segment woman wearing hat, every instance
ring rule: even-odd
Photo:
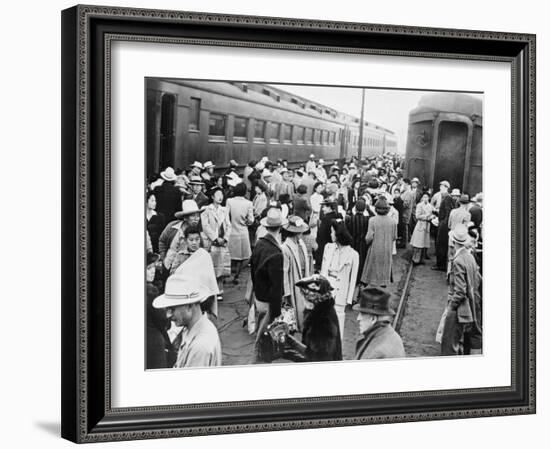
[[[281,247],[283,256],[284,293],[284,297],[290,306],[294,309],[297,327],[298,331],[302,331],[303,327],[305,303],[302,292],[295,285],[299,279],[309,276],[311,272],[310,262],[307,248],[302,238],[302,234],[310,228],[300,216],[290,216],[287,223],[283,225],[283,229],[287,236]]]
[[[355,360],[370,359],[393,358],[401,358],[405,357],[405,353],[403,343],[401,338],[393,328],[391,324],[395,313],[390,306],[391,294],[382,289],[369,287],[361,290],[359,294],[359,301],[352,309],[358,312],[357,319],[359,323],[360,340],[357,342]]]
[[[334,307],[335,302],[332,293],[333,288],[328,280],[322,275],[316,274],[299,280],[296,285],[301,290],[306,303],[306,309],[303,327],[302,338],[302,342],[306,347],[304,355],[307,361],[311,362],[322,361],[337,361],[342,360],[342,343],[338,320]]]
[[[220,291],[223,292],[223,279],[231,275],[231,260],[228,248],[228,237],[231,231],[231,224],[227,209],[222,204],[224,197],[223,190],[219,187],[215,187],[209,191],[213,203],[209,204],[201,215],[201,220],[203,231],[211,242],[210,252],[218,285]]]
[[[379,286],[387,286],[392,280],[392,257],[393,243],[397,237],[397,225],[388,215],[390,208],[384,196],[380,197],[375,204],[375,211],[377,215],[369,220],[366,242],[370,246],[367,255],[361,279],[362,283],[367,285],[371,284]]]
[[[231,231],[228,238],[228,246],[232,261],[235,263],[235,272],[233,280],[233,284],[237,285],[239,281],[238,279],[242,268],[251,255],[251,248],[248,228],[254,221],[253,207],[252,202],[245,198],[246,191],[246,187],[244,183],[240,182],[234,188],[234,196],[226,201],[226,205],[229,215],[231,223]]]
[[[345,308],[347,304],[352,304],[353,300],[359,264],[359,254],[351,246],[352,238],[342,220],[334,220],[331,224],[331,238],[332,242],[325,245],[320,273],[327,278],[334,290],[335,306],[336,313],[338,317],[341,340],[344,336],[345,312]]]
[[[414,264],[419,264],[423,263],[424,258],[427,258],[427,252],[430,247],[430,221],[434,218],[433,207],[430,203],[429,193],[424,193],[421,198],[421,200],[416,206],[415,214],[416,218],[416,224],[410,241],[413,251],[412,260]]]

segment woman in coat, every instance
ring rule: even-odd
[[[166,224],[164,218],[164,216],[156,211],[156,204],[157,206],[156,198],[152,191],[148,191],[147,196],[147,206],[146,210],[147,228],[148,233],[151,240],[152,249],[154,253],[159,253],[159,238]]]
[[[288,235],[281,247],[283,255],[284,288],[283,299],[295,310],[296,325],[300,333],[303,329],[305,302],[301,289],[295,285],[300,279],[310,275],[311,271],[310,261],[307,248],[302,238],[302,233],[308,230],[309,227],[300,216],[289,216],[287,224],[283,226],[284,232]]]
[[[416,218],[416,224],[410,242],[413,248],[412,260],[414,264],[421,264],[427,256],[427,252],[430,247],[430,221],[434,218],[433,207],[430,203],[428,193],[424,193],[421,198],[421,201],[416,206],[415,214]]]
[[[338,319],[341,339],[344,339],[345,308],[347,304],[352,304],[353,300],[359,264],[359,254],[351,247],[352,237],[341,220],[339,221],[333,221],[331,225],[331,238],[334,243],[329,243],[325,246],[324,251],[321,269],[321,274],[328,279],[333,289],[333,293],[335,301],[335,308]]]
[[[224,199],[223,190],[219,187],[215,187],[209,191],[212,199],[212,204],[208,205],[201,216],[201,220],[203,231],[211,242],[210,252],[218,285],[220,292],[223,292],[223,279],[231,275],[231,260],[228,248],[228,237],[231,232],[231,225],[226,207],[221,206]]]
[[[392,257],[393,243],[396,239],[397,235],[397,226],[393,219],[388,216],[390,208],[385,198],[381,197],[375,204],[375,211],[377,215],[369,220],[368,231],[366,237],[367,244],[370,245],[364,267],[361,279],[362,283],[368,285],[370,284],[382,287],[387,286],[392,280]]]
[[[228,199],[226,205],[230,217],[231,225],[231,230],[228,240],[228,246],[232,262],[235,261],[235,272],[233,280],[233,284],[237,285],[239,283],[238,279],[242,268],[251,255],[251,248],[248,227],[254,222],[253,207],[252,202],[245,198],[246,190],[246,185],[241,182],[234,187],[233,197]]]

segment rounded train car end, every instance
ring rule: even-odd
[[[460,93],[435,93],[423,96],[420,100],[418,106],[409,113],[409,119],[406,149],[406,174],[409,178],[418,177],[422,185],[433,188],[434,193],[439,190],[439,183],[444,180],[448,181],[453,189],[457,189],[472,196],[482,191],[482,100],[474,96]]]

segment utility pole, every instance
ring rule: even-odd
[[[359,139],[358,154],[358,158],[360,162],[362,158],[363,141],[363,137],[364,117],[364,104],[365,94],[365,90],[363,87],[362,91],[361,110],[360,122],[359,131]]]

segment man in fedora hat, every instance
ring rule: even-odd
[[[260,343],[261,337],[271,322],[281,314],[281,307],[284,288],[283,269],[283,257],[280,238],[281,227],[286,223],[279,208],[272,207],[268,210],[266,216],[259,222],[266,230],[266,234],[258,240],[254,248],[250,261],[252,286],[256,298],[255,305],[257,313],[257,335],[255,349],[255,362],[261,362],[260,355]]]
[[[191,186],[192,191],[192,195],[190,199],[194,200],[197,204],[199,208],[205,206],[209,203],[209,199],[202,191],[205,184],[200,176],[191,176],[189,181],[189,185]]]
[[[165,292],[153,301],[153,308],[166,309],[166,316],[178,326],[184,328],[178,353],[174,368],[221,366],[222,358],[220,339],[216,328],[201,309],[201,302],[205,301],[210,295],[210,291],[197,281],[187,278],[181,278],[177,276],[170,276],[167,281]]]
[[[156,211],[164,216],[167,221],[175,220],[175,213],[180,207],[182,199],[182,194],[179,188],[175,184],[177,177],[173,168],[168,166],[165,170],[160,173],[161,177],[164,181],[161,185],[154,188],[153,192],[155,196],[157,204],[156,205]]]
[[[203,170],[200,176],[205,184],[206,188],[207,191],[211,189],[215,184],[215,180],[214,171],[215,165],[210,161],[208,161],[203,164]]]
[[[391,324],[395,313],[390,307],[390,301],[391,297],[390,293],[380,288],[374,287],[367,287],[359,291],[359,301],[352,309],[358,312],[357,319],[359,323],[359,330],[361,337],[357,344],[355,358],[356,360],[367,359],[396,358],[403,358],[405,355],[402,339],[393,328]]]
[[[467,227],[463,224],[458,224],[450,234],[450,238],[453,244],[455,253],[450,268],[447,312],[441,342],[441,355],[481,354],[482,348],[481,307],[481,277],[477,263],[469,248],[471,240]]]

